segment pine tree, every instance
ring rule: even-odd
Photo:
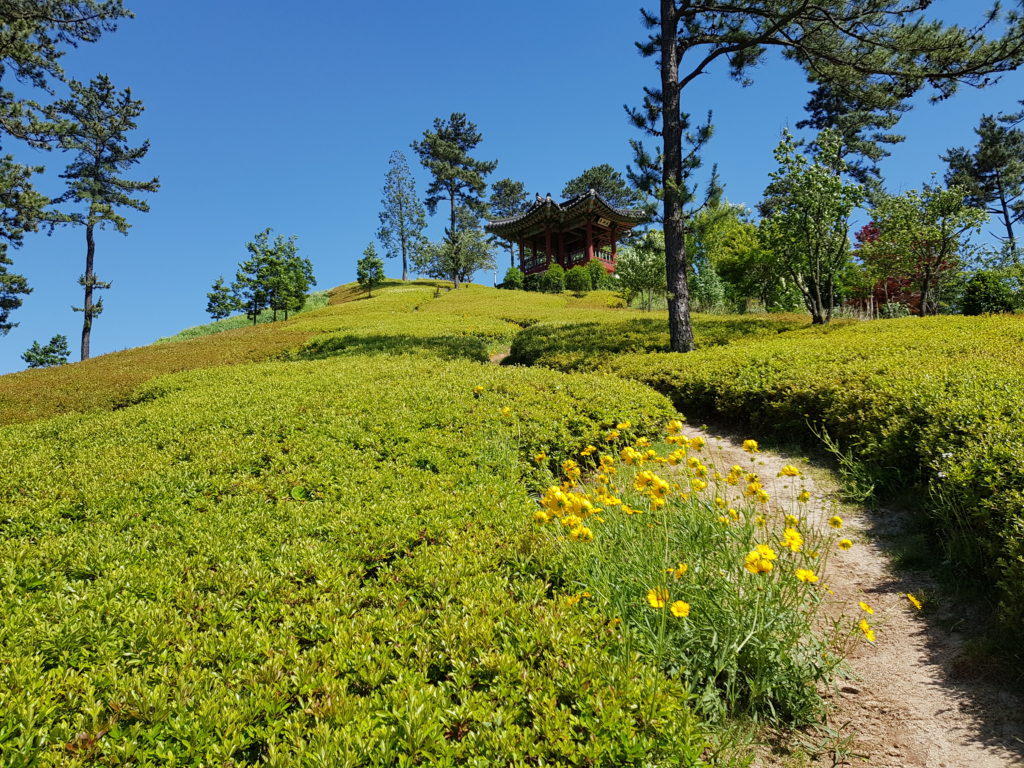
[[[488,215],[494,218],[510,218],[522,212],[528,207],[525,186],[522,182],[515,181],[510,178],[505,178],[494,182],[488,204]],[[511,266],[515,268],[515,252],[514,245],[511,241],[507,241],[507,246],[510,254]],[[492,237],[491,242],[496,243],[499,239]]]
[[[386,258],[402,257],[402,281],[408,280],[409,263],[413,263],[426,242],[423,234],[426,224],[424,209],[417,196],[415,182],[403,152],[396,151],[391,154],[381,201],[382,208],[379,215],[380,225],[377,236],[383,247]]]
[[[982,117],[975,132],[980,140],[973,151],[963,147],[952,148],[942,158],[950,166],[945,178],[946,185],[963,187],[968,205],[985,209],[999,220],[1005,231],[1005,237],[999,237],[1012,260],[1019,261],[1019,249],[1014,226],[1024,221],[1024,130],[1002,124],[994,117],[986,115]]]
[[[988,28],[1005,17],[1005,36],[989,41],[981,33],[931,21],[923,14],[929,3],[918,0],[825,0],[813,3],[795,3],[788,0],[711,0],[699,3],[659,0],[657,12],[642,11],[650,35],[638,45],[641,53],[657,60],[660,79],[659,87],[647,88],[641,108],[627,110],[634,125],[659,140],[659,150],[653,154],[638,141],[632,141],[636,166],[629,174],[640,189],[661,200],[666,246],[666,272],[669,295],[670,349],[681,352],[694,349],[687,277],[691,269],[684,238],[695,197],[691,177],[700,164],[700,152],[711,136],[711,119],[693,128],[681,97],[686,88],[720,60],[727,62],[731,77],[744,84],[751,82],[747,73],[763,61],[767,50],[774,48],[812,73],[815,83],[835,85],[842,94],[856,94],[864,110],[886,109],[879,95],[892,92],[906,100],[927,84],[936,90],[937,98],[950,97],[960,84],[985,86],[993,73],[1014,69],[1024,58],[1024,23],[1016,12],[1003,17],[997,6],[987,13]]]
[[[49,367],[66,364],[70,355],[67,337],[61,334],[57,334],[45,345],[41,345],[35,340],[31,347],[21,356],[26,363],[28,368]]]
[[[383,262],[378,256],[374,246],[371,242],[364,251],[363,258],[357,261],[357,283],[368,292],[368,297],[372,297],[372,290],[383,284],[385,279]]]
[[[464,222],[474,223],[487,212],[487,206],[482,196],[486,190],[486,178],[497,166],[497,161],[478,161],[468,154],[483,140],[475,124],[467,120],[465,113],[453,113],[448,119],[435,118],[432,131],[426,130],[421,141],[412,142],[412,147],[420,157],[421,163],[432,175],[432,181],[427,190],[426,207],[432,215],[436,212],[439,202],[448,201],[450,209],[448,243],[457,250],[459,228]],[[456,270],[455,288],[459,287],[461,271]]]
[[[55,102],[51,111],[52,116],[63,121],[59,137],[60,147],[76,154],[61,177],[68,181],[67,191],[55,202],[83,204],[85,212],[71,212],[62,223],[83,226],[86,238],[86,270],[79,280],[84,289],[84,306],[74,309],[84,314],[81,344],[81,360],[89,359],[92,322],[102,311],[102,299],[93,300],[95,291],[109,288],[112,283],[99,281],[94,270],[95,248],[95,230],[111,225],[120,233],[126,235],[131,225],[116,209],[128,208],[142,212],[149,211],[148,202],[132,195],[141,192],[156,192],[160,186],[157,178],[139,181],[123,178],[123,172],[144,158],[149,148],[148,140],[135,147],[128,146],[126,134],[136,128],[136,120],[144,110],[142,102],[132,98],[130,89],[117,92],[107,76],[101,75],[93,79],[88,86],[76,81],[69,82],[72,98]]]
[[[610,165],[602,164],[590,168],[566,183],[562,191],[563,198],[587,193],[591,189],[612,205],[619,208],[634,208],[642,204],[643,198],[641,194],[627,183],[623,176]]]
[[[237,300],[229,287],[225,284],[222,276],[216,280],[207,296],[208,300],[206,310],[213,320],[219,320],[227,317],[241,308]]]

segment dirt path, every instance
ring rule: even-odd
[[[849,674],[830,695],[833,705],[829,726],[842,734],[816,750],[813,765],[889,768],[992,768],[1024,765],[1024,698],[1003,689],[966,663],[963,638],[950,629],[963,621],[923,574],[896,574],[884,549],[886,538],[896,532],[904,520],[899,513],[887,510],[872,514],[847,506],[841,508],[845,535],[856,543],[851,551],[832,554],[823,581],[834,591],[825,610],[833,617],[843,615],[854,625],[862,615],[857,602],[866,601],[876,612],[868,617],[877,634],[876,645],[857,641],[849,657]],[[800,485],[774,479],[782,465],[793,463],[805,471],[804,483],[817,502],[814,506],[822,524],[839,508],[836,479],[828,472],[791,457],[763,451],[757,455],[756,469],[775,498],[787,510]],[[742,450],[741,440],[703,431],[712,461],[725,472],[732,464],[750,465],[751,456]],[[760,764],[763,768],[808,764],[782,754],[764,757]],[[924,612],[919,613],[904,596],[908,593],[927,596]],[[829,740],[811,735],[807,741],[819,743]]]

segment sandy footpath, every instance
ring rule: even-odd
[[[844,535],[856,543],[852,550],[832,554],[823,581],[835,593],[827,597],[826,613],[831,617],[845,616],[853,626],[862,615],[858,602],[866,601],[876,613],[868,617],[876,632],[876,643],[856,642],[849,658],[849,674],[829,694],[833,707],[829,726],[844,735],[818,755],[816,764],[903,768],[910,765],[931,768],[992,768],[1024,765],[1024,697],[1000,688],[990,671],[987,680],[971,670],[962,651],[964,639],[943,627],[956,626],[956,608],[921,573],[896,574],[883,547],[887,536],[901,524],[901,513],[886,510],[871,513],[838,503],[835,477],[794,458],[765,451],[757,454],[755,468],[777,503],[788,510],[801,485],[775,478],[782,465],[793,464],[806,471],[803,484],[813,493],[812,505],[822,524],[838,510],[844,520]],[[687,435],[702,434],[708,442],[705,453],[724,475],[732,464],[751,466],[751,456],[742,450],[740,439],[690,428]],[[927,611],[919,613],[905,597],[906,593],[928,595]],[[762,767],[788,765],[785,756],[762,757]],[[808,735],[808,743],[826,741],[818,736]]]

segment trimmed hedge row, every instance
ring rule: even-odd
[[[671,397],[687,413],[719,416],[749,427],[757,434],[816,438],[823,430],[883,485],[918,484],[926,489],[928,511],[945,549],[935,555],[959,575],[986,585],[998,604],[999,618],[1009,634],[1024,632],[1024,317],[997,316],[984,318],[935,317],[873,322],[821,330],[813,329],[687,354],[632,354],[609,361],[605,369],[625,378],[640,381]]]
[[[544,450],[555,463],[626,418],[639,434],[652,433],[674,413],[668,401],[645,387],[610,377],[578,376],[410,356],[234,366],[161,378],[141,390],[130,408],[0,428],[5,483],[0,488],[0,763],[13,766],[165,765],[700,765],[706,744],[681,686],[632,654],[595,611],[567,599],[542,575],[550,541],[530,525],[535,506],[527,489],[549,474],[527,457]]]

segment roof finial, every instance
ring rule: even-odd
[[[543,199],[539,193],[536,193],[536,197],[535,201],[538,202],[538,203],[543,201]]]
[[[551,202],[552,201],[552,197],[550,193],[547,193],[545,198],[547,202]]]
[[[592,196],[593,196],[597,194],[596,191],[592,186],[590,189],[589,187],[588,194]]]

